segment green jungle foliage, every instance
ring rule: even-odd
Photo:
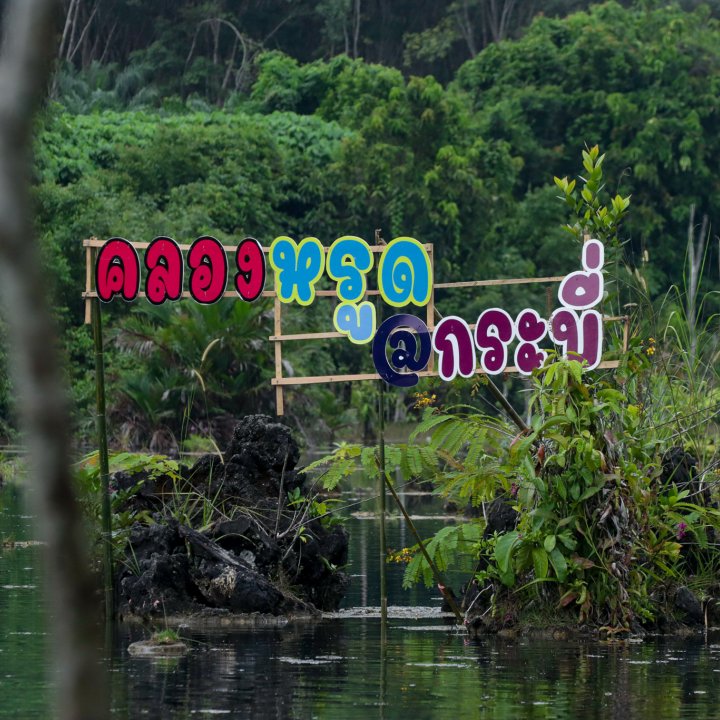
[[[310,56],[287,44],[237,42],[237,58],[248,49],[241,86],[221,96],[172,85],[197,70],[198,87],[213,85],[197,63],[212,63],[213,33],[218,32],[218,66],[226,73],[228,23],[237,11],[258,36],[275,28],[245,3],[140,3],[120,0],[102,5],[72,59],[61,51],[65,64],[56,75],[55,98],[39,123],[35,175],[37,218],[56,301],[83,436],[92,429],[92,341],[82,322],[83,238],[119,235],[147,241],[162,233],[185,243],[209,233],[231,245],[249,234],[267,243],[277,235],[316,236],[327,242],[345,233],[371,239],[377,227],[387,239],[403,233],[434,244],[438,281],[557,275],[576,269],[577,244],[562,227],[572,209],[558,202],[551,176],[572,176],[577,150],[600,143],[607,154],[604,183],[634,203],[607,271],[614,283],[612,309],[618,315],[632,302],[645,323],[641,334],[657,337],[666,325],[691,340],[703,326],[715,327],[718,250],[709,228],[702,238],[703,291],[688,281],[688,224],[714,220],[720,179],[718,25],[705,6],[689,13],[676,5],[653,9],[608,3],[559,19],[538,17],[524,33],[519,28],[478,42],[471,58],[444,84],[430,75],[405,77],[399,69],[367,61],[395,62],[366,34],[356,53],[331,42]],[[116,302],[106,308],[108,384],[114,440],[123,445],[168,450],[197,433],[216,432],[248,408],[271,408],[268,307],[195,309],[185,304],[160,312]],[[369,436],[375,411],[362,388],[320,387],[288,392],[289,418],[312,442],[333,437],[346,426],[363,422]],[[295,346],[285,356],[287,372],[325,373],[368,370],[368,357],[348,342]],[[546,305],[542,291],[487,289],[439,294],[441,309],[472,319],[482,309],[498,303],[512,311],[525,304]],[[427,49],[447,31],[443,18],[465,7],[477,14],[479,3],[422,3],[409,35],[435,29],[420,45]],[[288,309],[288,327],[299,330],[329,330],[331,310],[320,302],[306,310]],[[308,14],[295,9],[275,37],[322,12],[340,19],[336,37],[344,37],[343,2],[316,3]],[[6,435],[12,434],[11,388],[0,387],[0,413]],[[402,7],[382,2],[387,32],[396,32]],[[74,0],[77,45],[87,8],[84,0]],[[470,399],[467,382],[434,391]],[[394,415],[403,420],[413,401],[399,393]],[[85,47],[89,36],[108,49],[104,55]],[[362,27],[375,10],[361,3]],[[479,27],[491,28],[490,19],[472,15]],[[184,45],[168,42],[175,32],[184,34]],[[177,47],[188,53],[198,35],[188,66]],[[518,401],[518,389],[508,384],[504,389]],[[105,43],[116,18],[115,40]]]

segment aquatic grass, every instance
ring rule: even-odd
[[[175,630],[168,628],[155,632],[154,632],[151,637],[152,642],[162,645],[163,644],[176,644],[183,641],[179,634]]]

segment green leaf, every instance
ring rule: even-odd
[[[572,536],[569,531],[565,531],[557,536],[559,540],[567,549],[572,551],[575,550],[577,543],[575,539]]]
[[[501,573],[507,573],[510,569],[512,551],[520,538],[518,531],[511,531],[499,537],[496,543],[494,553],[497,566]]]
[[[579,501],[583,501],[588,499],[598,493],[604,487],[604,483],[596,486],[592,486],[586,489],[582,494],[579,499]]]
[[[582,366],[580,362],[573,360],[568,363],[570,373],[573,378],[577,384],[582,384]]]
[[[544,547],[547,553],[551,553],[554,549],[556,545],[557,541],[557,537],[554,535],[547,535],[544,540]]]
[[[538,431],[542,432],[547,429],[555,425],[563,424],[568,422],[570,416],[562,414],[550,416],[540,427]]]
[[[500,581],[507,587],[512,587],[515,583],[515,575],[512,569],[510,569],[504,573],[499,573]]]
[[[564,556],[556,546],[550,554],[549,552],[549,558],[559,582],[564,582],[567,575],[567,563]]]
[[[427,433],[438,425],[454,420],[451,416],[440,414],[434,414],[424,419],[415,429],[410,435],[410,439],[414,440],[419,436]]]
[[[535,575],[538,579],[547,577],[548,571],[548,555],[544,549],[536,546],[532,551],[533,564]]]

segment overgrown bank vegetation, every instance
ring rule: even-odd
[[[461,595],[466,622],[487,631],[520,625],[572,622],[613,632],[673,629],[678,622],[717,622],[720,617],[720,452],[720,352],[715,315],[697,337],[695,323],[676,309],[664,330],[661,344],[652,336],[633,338],[626,353],[618,334],[607,336],[607,355],[621,358],[616,371],[585,373],[580,361],[549,356],[543,367],[534,371],[527,400],[526,425],[518,427],[467,405],[434,408],[432,398],[419,399],[425,410],[408,443],[387,449],[385,471],[390,477],[399,466],[404,476],[433,482],[437,491],[459,508],[482,509],[482,517],[441,529],[427,544],[427,558],[416,545],[393,558],[409,562],[404,582],[438,582],[428,558],[441,572],[469,555],[477,565]],[[596,147],[583,153],[584,175],[578,182],[554,178],[576,219],[569,229],[580,238],[593,235],[616,249],[619,226],[630,200],[619,195],[604,204],[602,157]],[[333,488],[359,465],[372,472],[377,455],[374,449],[345,444],[307,469],[321,472],[326,487]],[[613,283],[603,303],[604,315],[611,313],[619,291]]]

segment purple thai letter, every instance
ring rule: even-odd
[[[512,341],[515,330],[513,320],[507,312],[498,308],[492,308],[485,311],[479,316],[475,330],[475,341],[477,346],[481,351],[480,364],[485,373],[492,375],[501,373],[507,365],[508,349],[508,344]]]
[[[518,315],[515,323],[517,336],[520,341],[515,351],[515,364],[520,374],[530,375],[533,370],[542,367],[548,354],[536,344],[545,337],[548,330],[547,321],[541,318],[536,311],[529,309],[524,309]]]
[[[466,378],[473,377],[477,365],[471,329],[464,320],[455,316],[449,316],[442,319],[435,329],[432,339],[433,348],[439,357],[439,377],[445,381],[452,381],[458,374]]]
[[[604,287],[602,269],[604,261],[604,246],[600,241],[592,239],[586,242],[583,247],[582,262],[584,270],[571,273],[562,280],[558,293],[558,298],[565,307],[581,310],[588,309],[595,305],[602,299]]]
[[[551,336],[554,342],[562,348],[563,356],[588,364],[583,366],[585,370],[591,370],[597,367],[601,362],[603,331],[602,316],[596,310],[586,310],[580,316],[572,309],[562,308],[555,311],[551,318]]]

